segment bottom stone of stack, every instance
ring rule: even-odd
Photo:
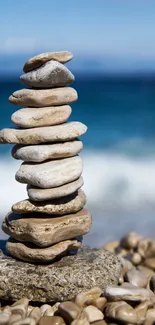
[[[9,254],[14,257],[26,262],[33,263],[45,263],[53,261],[57,258],[59,258],[63,256],[68,252],[72,251],[75,252],[80,248],[82,244],[77,240],[68,240],[60,242],[49,247],[43,248],[41,248],[29,243],[21,243],[12,238],[11,238],[7,241],[6,246],[6,248]]]
[[[83,247],[76,255],[62,257],[60,261],[47,265],[35,265],[19,261],[13,258],[6,256],[0,249],[0,299],[15,301],[26,296],[30,301],[41,302],[63,301],[73,299],[78,293],[89,290],[93,287],[98,287],[103,290],[107,285],[114,285],[118,283],[122,268],[120,260],[117,256],[107,251],[98,249],[91,249]]]
[[[79,212],[58,217],[41,213],[37,213],[17,214],[12,213],[8,214],[3,222],[2,228],[4,232],[18,241],[23,242],[29,242],[41,247],[47,247],[57,243],[83,235],[89,232],[91,225],[92,221],[91,214],[85,209],[79,210]]]

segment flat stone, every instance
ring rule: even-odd
[[[65,63],[71,60],[73,56],[74,55],[70,52],[66,51],[61,51],[59,52],[48,52],[40,54],[37,55],[31,58],[24,64],[23,71],[26,72],[27,72],[39,67],[46,62],[47,62],[50,60],[54,60],[61,63]]]
[[[71,157],[76,155],[82,150],[83,146],[82,142],[78,140],[74,140],[76,141],[70,141],[62,143],[51,144],[33,145],[28,146],[20,145],[15,145],[12,150],[12,156],[16,159],[18,159],[29,162],[42,162],[48,160],[62,158]]]
[[[73,140],[82,135],[87,131],[87,127],[83,124],[79,122],[71,122],[60,125],[54,126],[52,126],[41,127],[28,129],[21,130],[23,129],[4,129],[0,131],[0,144],[7,144],[5,143],[12,144],[36,144],[52,142],[63,142]]]
[[[155,297],[152,291],[148,289],[141,288],[133,286],[128,283],[128,287],[107,286],[104,292],[104,295],[108,300],[113,301],[125,300],[130,301],[140,301],[138,302],[149,300]]]
[[[47,214],[28,214],[24,215],[20,214],[15,214],[11,213],[6,216],[3,222],[2,227],[4,232],[18,241],[25,242],[29,242],[41,247],[47,247],[59,242],[77,237],[86,234],[90,229],[92,221],[91,214],[85,209],[84,209],[76,213],[63,216],[59,217],[54,217],[51,215],[47,218]]]
[[[43,213],[51,215],[63,215],[71,213],[77,212],[83,208],[86,203],[86,197],[85,193],[81,190],[78,190],[78,191],[68,196],[56,199],[51,200],[46,202],[35,202],[28,200],[24,200],[14,204],[12,207],[12,211],[15,213],[35,213],[33,212]]]
[[[30,185],[27,186],[27,192],[30,199],[30,200],[35,201],[44,201],[57,198],[63,197],[71,194],[78,190],[78,189],[82,187],[83,183],[83,178],[81,177],[76,180],[70,183],[57,187],[48,189],[44,189],[36,188]]]
[[[69,69],[59,62],[52,60],[50,60],[42,65],[42,66],[33,70],[22,75],[21,74],[20,80],[25,84],[31,87],[38,88],[48,88],[65,86],[73,83],[75,79],[73,74],[71,73]]]
[[[60,186],[66,184],[75,180],[81,176],[82,172],[82,159],[78,156],[73,157],[50,161],[38,164],[32,163],[23,163],[20,167],[15,176],[17,181],[35,186],[42,188],[50,188]]]
[[[45,248],[38,248],[37,246],[26,243],[26,244],[18,242],[12,238],[8,240],[6,244],[6,248],[9,254],[14,257],[26,262],[33,263],[41,263],[54,261],[56,257],[60,256],[68,251],[75,250],[76,250],[81,247],[81,243],[76,240],[69,240],[63,241],[52,246]]]
[[[29,89],[27,88],[16,91],[12,94],[9,98],[10,103],[21,106],[40,107],[59,105],[68,104],[73,102],[77,100],[78,96],[76,90],[70,87],[59,87],[61,88],[47,89]]]
[[[12,122],[16,125],[25,128],[31,128],[36,127],[47,126],[58,125],[63,123],[66,122],[70,115],[72,111],[71,107],[68,105],[64,105],[60,106],[46,107],[35,108],[29,107],[31,108],[24,108],[20,109],[12,114],[11,119]]]
[[[83,248],[75,255],[64,257],[59,261],[48,265],[35,265],[19,261],[4,255],[0,250],[0,299],[17,300],[25,296],[32,301],[48,302],[57,301],[64,301],[73,299],[78,293],[89,290],[94,286],[100,287],[103,290],[108,285],[117,283],[121,273],[121,264],[118,257],[107,251],[95,249]]]

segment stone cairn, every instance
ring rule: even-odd
[[[74,76],[64,64],[72,59],[72,54],[69,52],[57,52],[53,53],[44,53],[36,56],[28,60],[25,64],[23,69],[24,73],[20,78],[22,82],[31,88],[22,89],[14,92],[8,99],[13,104],[28,107],[17,110],[12,116],[10,120],[19,128],[13,129],[3,129],[0,133],[0,144],[15,144],[12,151],[12,156],[16,159],[24,161],[17,172],[15,177],[18,182],[27,184],[27,190],[29,199],[24,200],[13,205],[12,212],[8,214],[3,223],[2,228],[4,232],[10,236],[7,242],[6,247],[10,255],[23,261],[33,263],[50,262],[72,251],[76,252],[81,245],[81,236],[85,234],[90,230],[91,224],[91,216],[89,212],[83,208],[86,202],[86,197],[81,188],[83,184],[82,173],[82,161],[78,154],[83,149],[83,143],[77,138],[86,132],[87,128],[85,125],[79,122],[66,122],[70,115],[72,110],[69,104],[77,100],[78,96],[76,90],[67,85],[74,83]]]

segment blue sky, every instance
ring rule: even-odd
[[[66,50],[71,50],[76,56],[95,57],[101,58],[108,57],[124,59],[130,61],[134,60],[155,61],[155,1],[145,0],[53,0],[6,0],[1,2],[0,9],[0,55],[9,55],[22,54],[27,55],[45,51]]]

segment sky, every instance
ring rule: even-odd
[[[114,66],[117,66],[119,60],[123,60],[125,65],[143,61],[148,66],[155,67],[155,0],[145,0],[57,0],[6,0],[1,2],[0,9],[0,70],[2,66],[2,62],[6,56],[13,58],[18,55],[31,55],[46,51],[51,51],[68,50],[73,52],[73,54],[80,58],[98,58],[102,61],[104,58],[108,61],[109,59],[113,61]]]

